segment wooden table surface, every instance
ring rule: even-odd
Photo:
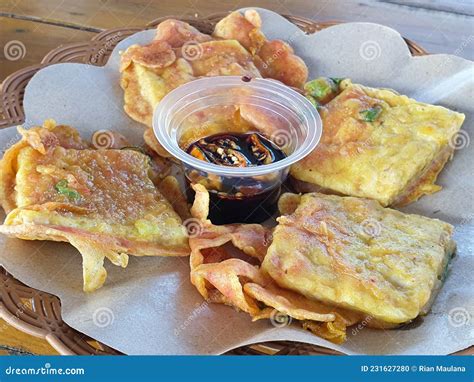
[[[454,54],[470,59],[474,59],[474,0],[396,0],[378,1],[370,0],[348,1],[326,0],[175,0],[99,0],[0,0],[0,81],[18,69],[38,63],[51,50],[62,44],[86,41],[102,30],[116,27],[141,26],[158,17],[172,15],[178,18],[186,15],[205,16],[213,13],[234,10],[242,7],[255,6],[270,9],[283,14],[297,15],[321,21],[337,20],[342,21],[359,21],[380,23],[396,29],[404,36],[415,41],[431,53],[447,53]],[[47,354],[57,353],[44,341],[22,333],[0,320],[0,354],[24,353]],[[5,57],[6,47],[13,41],[19,41],[26,49],[17,60],[10,60]]]

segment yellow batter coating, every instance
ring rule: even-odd
[[[464,115],[442,107],[421,103],[388,89],[377,89],[351,83],[349,79],[340,83],[341,93],[321,109],[323,124],[323,134],[320,144],[312,153],[292,167],[291,174],[296,182],[299,191],[320,191],[326,193],[363,197],[378,200],[383,206],[396,205],[404,205],[417,200],[420,196],[438,191],[441,187],[434,184],[438,174],[452,155],[454,145],[449,143],[459,130],[464,120]]]

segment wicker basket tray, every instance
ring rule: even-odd
[[[61,318],[61,304],[58,297],[29,287],[11,276],[5,269],[0,268],[0,276],[1,284],[0,317],[16,328],[37,337],[44,338],[61,354],[76,354],[115,355],[121,353],[69,327]],[[169,16],[152,21],[143,28],[120,28],[108,30],[98,34],[91,41],[60,46],[46,55],[40,64],[22,69],[8,76],[3,82],[0,93],[0,128],[21,124],[24,120],[24,113],[22,105],[25,88],[28,82],[37,71],[51,64],[62,62],[76,62],[99,66],[104,66],[117,43],[135,33],[145,29],[153,28]],[[337,351],[312,345],[282,341],[247,346],[233,350],[226,354],[243,355],[282,354],[289,355],[309,354],[320,355],[341,355]],[[283,16],[310,35],[339,22],[317,22],[300,17]],[[221,13],[204,18],[180,18],[205,33],[211,33],[216,23],[226,15]],[[428,54],[425,50],[410,40],[405,40],[413,56]],[[470,348],[456,354],[473,354],[474,348]]]

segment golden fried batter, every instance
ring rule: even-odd
[[[262,76],[265,78],[270,78],[278,80],[289,86],[302,89],[308,77],[308,70],[305,64],[301,58],[295,55],[293,49],[285,42],[281,40],[267,40],[261,30],[261,20],[259,14],[254,10],[247,10],[243,15],[239,12],[234,12],[217,23],[214,31],[213,36],[224,39],[235,39],[253,55],[254,62]]]
[[[297,181],[298,192],[314,191],[370,198],[378,201],[383,205],[403,205],[417,200],[420,196],[438,191],[441,187],[434,184],[437,176],[451,156],[454,148],[450,142],[460,128],[464,120],[464,115],[439,106],[428,105],[398,94],[388,89],[376,89],[354,84],[345,79],[340,85],[342,92],[320,110],[324,127],[321,141],[314,151],[291,168],[291,174]]]
[[[8,214],[0,230],[4,234],[28,240],[44,240],[67,241],[77,248],[83,256],[84,290],[89,291],[99,288],[105,280],[104,256],[116,265],[127,266],[128,255],[145,256],[185,256],[189,254],[187,234],[179,216],[175,213],[171,206],[156,188],[149,176],[151,170],[149,157],[133,149],[108,149],[92,150],[80,141],[77,131],[69,127],[57,126],[53,128],[36,127],[27,131],[19,129],[24,138],[8,150],[0,163],[2,174],[0,180],[2,205]]]
[[[455,245],[451,238],[453,227],[445,222],[416,215],[410,215],[380,206],[376,201],[357,198],[333,196],[313,193],[300,196],[285,193],[280,200],[280,206],[289,213],[278,218],[278,225],[273,234],[273,240],[262,264],[262,269],[267,272],[278,285],[312,299],[368,315],[374,318],[370,326],[391,326],[409,321],[427,312],[441,284],[448,262],[454,251]]]
[[[288,289],[281,288],[260,266],[265,257],[272,238],[270,229],[257,224],[237,224],[222,226],[214,226],[207,219],[209,207],[209,194],[202,185],[197,184],[193,186],[197,194],[191,212],[199,224],[196,235],[190,237],[191,257],[191,281],[206,300],[213,302],[227,304],[250,314],[253,320],[269,318],[278,320],[278,316],[285,315],[301,321],[309,329],[315,333],[336,343],[342,343],[346,337],[346,327],[364,319],[364,314],[334,307],[307,298]],[[234,248],[227,247],[230,242]],[[242,253],[235,253],[238,248]]]
[[[212,37],[202,33],[193,27],[181,21],[170,19],[164,21],[158,25],[154,40],[145,46],[133,45],[121,54],[121,86],[124,91],[124,110],[133,119],[151,128],[153,112],[156,106],[167,93],[179,86],[200,77],[230,75],[273,78],[293,87],[302,88],[307,78],[308,70],[303,61],[295,55],[291,47],[285,42],[278,40],[268,41],[260,30],[261,24],[260,16],[253,10],[247,10],[243,16],[238,12],[231,13],[217,24]],[[154,142],[149,146],[162,156],[169,156],[161,147]],[[150,141],[151,130],[148,130],[145,140]]]

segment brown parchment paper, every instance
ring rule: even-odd
[[[325,346],[350,354],[447,354],[472,345],[474,336],[472,317],[474,313],[474,170],[473,115],[474,71],[472,62],[450,55],[434,55],[413,58],[398,32],[384,26],[366,23],[352,23],[335,26],[312,35],[306,35],[279,15],[259,8],[263,21],[263,29],[268,38],[279,38],[288,41],[310,68],[310,78],[318,76],[349,77],[354,81],[373,86],[391,88],[422,101],[438,104],[463,112],[467,117],[458,139],[454,160],[446,166],[439,179],[443,190],[412,205],[406,211],[442,219],[456,225],[457,256],[453,261],[447,280],[432,309],[420,325],[402,330],[372,330],[362,326],[350,329],[347,342],[340,347],[304,331],[296,324],[281,328],[273,327],[269,321],[252,322],[247,314],[240,313],[229,307],[205,303],[189,281],[188,258],[131,258],[127,269],[108,265],[108,278],[104,287],[92,294],[82,293],[81,256],[68,244],[25,241],[0,237],[0,262],[13,275],[28,285],[57,295],[61,298],[63,319],[72,327],[127,354],[218,354],[241,345],[271,340],[293,340]],[[48,118],[54,118],[58,123],[76,126],[86,138],[99,129],[116,129],[136,144],[142,141],[142,127],[123,112],[118,69],[119,51],[134,43],[146,43],[153,38],[154,31],[139,32],[121,42],[104,68],[75,64],[59,64],[47,67],[36,74],[27,87],[25,97],[26,127],[41,123]],[[0,147],[3,151],[19,138],[14,128],[0,130]],[[458,49],[469,49],[469,44],[463,44]]]

